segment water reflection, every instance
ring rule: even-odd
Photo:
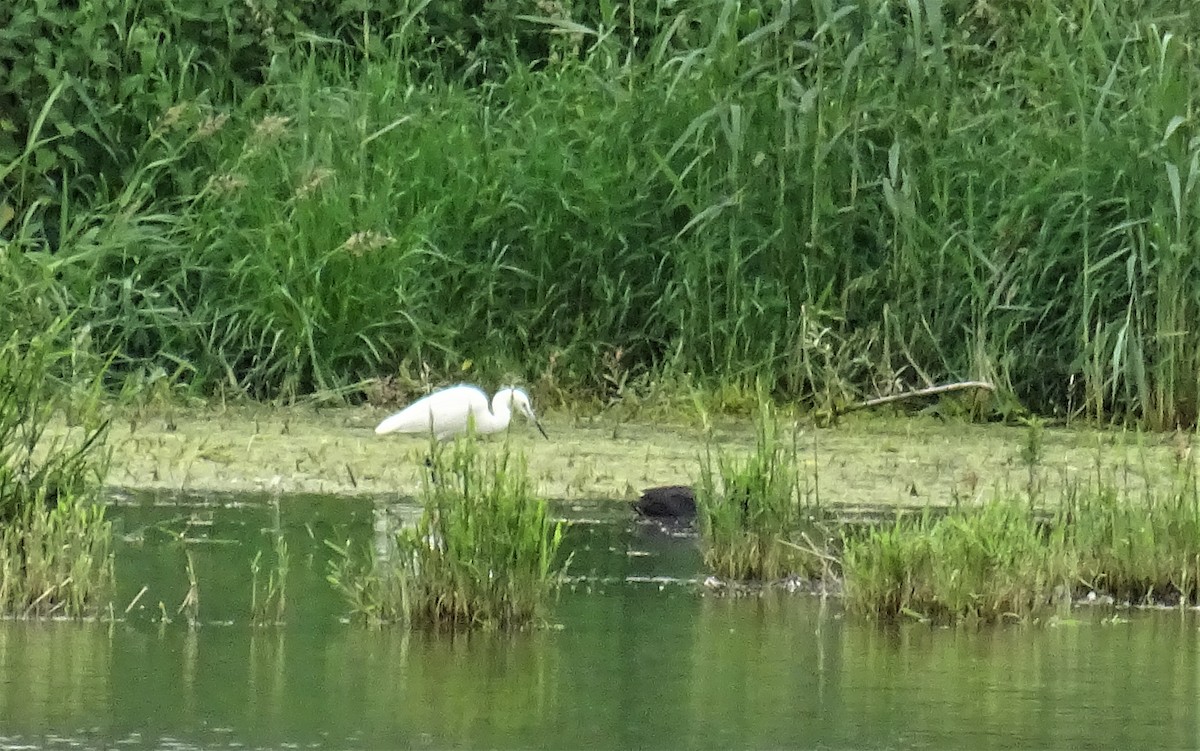
[[[87,717],[94,721],[103,716],[110,700],[112,676],[109,669],[114,645],[106,626],[65,622],[32,622],[11,621],[0,623],[0,717],[5,719],[0,728],[21,717],[27,733],[51,734],[75,727]]]
[[[896,736],[907,745],[944,745],[955,739],[971,747],[1080,747],[1102,742],[1105,747],[1193,748],[1199,739],[1194,700],[1200,663],[1197,658],[1195,613],[1144,613],[1113,623],[1094,612],[1084,612],[1079,621],[1041,628],[1014,627],[980,630],[932,630],[918,626],[893,629],[847,628],[842,675],[846,702],[867,700],[863,707],[903,719],[896,723]]]
[[[834,604],[808,595],[716,596],[697,584],[703,570],[693,541],[635,525],[622,515],[578,510],[566,543],[575,553],[571,574],[577,578],[555,606],[556,629],[516,634],[434,635],[343,624],[344,607],[324,581],[328,557],[324,538],[374,545],[383,504],[303,498],[274,507],[206,499],[190,507],[130,506],[117,510],[125,530],[141,530],[117,552],[124,597],[147,585],[149,606],[114,624],[0,622],[0,747],[273,748],[289,745],[342,748],[1052,748],[1069,747],[1190,748],[1200,745],[1195,699],[1200,681],[1196,613],[1179,611],[1133,614],[1128,621],[1104,622],[1101,612],[1082,612],[1077,623],[981,630],[845,623]],[[294,552],[285,627],[249,626],[249,560],[283,533]],[[195,515],[206,523],[185,526],[200,578],[201,626],[161,622],[156,602],[178,604],[187,588],[178,520]]]

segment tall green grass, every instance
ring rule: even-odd
[[[906,616],[941,622],[964,620],[997,621],[1007,618],[1026,619],[1051,604],[1058,588],[1069,594],[1076,583],[1061,528],[1049,537],[1025,502],[992,502],[981,509],[935,516],[927,512],[915,518],[904,517],[864,533],[847,533],[843,542],[842,565],[847,610],[887,618]]]
[[[1025,500],[992,500],[981,507],[901,516],[891,523],[865,530],[844,529],[840,558],[847,610],[883,618],[912,617],[941,622],[1038,618],[1078,599],[1106,595],[1121,603],[1194,605],[1200,601],[1200,498],[1193,469],[1170,489],[1148,489],[1140,499],[1108,483],[1095,482],[1070,488],[1060,500],[1040,509]]]
[[[447,445],[432,443],[429,476],[420,494],[425,509],[415,526],[400,528],[386,557],[362,561],[345,547],[331,565],[330,582],[346,596],[354,615],[371,623],[404,621],[414,626],[438,628],[480,627],[514,629],[540,624],[567,564],[558,558],[564,526],[550,518],[546,500],[536,496],[524,459],[504,446],[499,453],[487,453],[471,435]]]
[[[824,545],[824,535],[817,535],[817,543],[812,538],[819,525],[817,500],[809,488],[810,477],[801,470],[799,459],[799,432],[794,427],[791,435],[781,434],[780,420],[768,402],[762,401],[755,421],[755,448],[743,456],[713,446],[711,440],[702,459],[699,481],[696,488],[697,511],[705,564],[720,577],[741,580],[774,581],[791,575],[810,579],[822,574],[824,557],[813,545]]]
[[[1067,501],[1069,536],[1078,551],[1079,579],[1094,589],[1131,602],[1200,603],[1200,495],[1193,466],[1188,476],[1183,477],[1170,489],[1144,492],[1142,496],[1131,498],[1111,486],[1102,486],[1095,492],[1075,491]]]
[[[0,613],[17,617],[80,617],[97,615],[110,602],[114,578],[111,525],[105,517],[104,506],[91,500],[70,497],[49,508],[39,504],[28,504],[17,517],[6,523],[0,533]]]
[[[0,340],[0,613],[22,617],[52,615],[74,617],[96,614],[109,594],[113,576],[111,528],[98,497],[108,468],[107,425],[94,399],[72,394],[68,384],[88,374],[77,372],[71,352],[63,348],[67,323],[60,321],[45,330]],[[49,429],[65,416],[80,423],[64,435]]]
[[[619,350],[632,379],[686,375],[714,386],[767,384],[775,395],[825,407],[859,394],[965,376],[992,380],[1037,410],[1099,417],[1132,416],[1155,428],[1193,422],[1197,413],[1197,263],[1195,257],[1199,147],[1187,102],[1200,81],[1190,45],[1196,17],[1181,0],[1116,3],[1070,0],[1022,4],[694,1],[586,9],[547,5],[541,18],[507,17],[485,34],[428,35],[446,21],[443,8],[420,5],[342,25],[362,44],[272,43],[275,63],[238,103],[183,93],[132,157],[123,184],[99,193],[112,218],[83,221],[59,246],[65,295],[94,313],[98,341],[119,350],[130,370],[157,368],[203,389],[285,396],[395,374],[518,376],[530,382],[547,373],[575,388],[604,390],[604,356]],[[498,54],[497,29],[506,29],[513,55]]]

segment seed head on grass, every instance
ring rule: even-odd
[[[255,124],[253,132],[253,138],[257,141],[267,141],[276,139],[287,132],[287,127],[291,120],[291,117],[278,115],[266,115]]]
[[[223,173],[213,176],[210,180],[210,185],[215,192],[221,194],[234,193],[244,188],[249,184],[247,179],[240,175],[233,173]]]
[[[229,115],[226,113],[210,114],[200,122],[195,131],[195,138],[200,139],[209,138],[222,130],[229,120]]]
[[[300,199],[307,198],[321,188],[322,185],[331,178],[334,174],[333,170],[322,167],[317,167],[304,174],[299,185],[295,189],[295,198]]]
[[[368,230],[354,233],[341,244],[338,249],[347,253],[357,258],[390,245],[395,241],[390,235]]]

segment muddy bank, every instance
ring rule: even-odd
[[[238,407],[210,410],[116,414],[110,437],[113,461],[108,480],[111,487],[171,491],[252,491],[411,495],[418,489],[427,444],[419,438],[374,435],[373,427],[387,412],[367,407],[319,408]],[[809,489],[824,501],[848,504],[947,504],[988,498],[998,487],[1024,491],[1030,474],[1021,452],[1028,442],[1028,430],[1019,427],[946,423],[929,418],[863,418],[825,429],[804,428],[801,442]],[[581,417],[551,413],[542,421],[553,440],[547,441],[522,422],[513,426],[512,443],[527,454],[533,474],[548,497],[630,499],[648,485],[693,482],[704,447],[701,431],[694,425],[620,422],[607,416]],[[1178,436],[1134,434],[1112,431],[1046,429],[1037,480],[1050,491],[1072,480],[1095,478],[1098,469],[1108,479],[1132,489],[1170,479],[1183,449]],[[749,449],[753,439],[749,421],[718,424],[715,441],[730,450]]]

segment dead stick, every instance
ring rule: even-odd
[[[996,389],[992,384],[980,381],[968,381],[931,387],[912,391],[880,397],[848,405],[837,410],[837,414],[843,414],[862,409],[914,398],[940,394],[948,392],[973,388],[986,390],[993,393]]]

